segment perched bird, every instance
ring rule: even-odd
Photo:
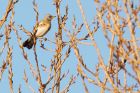
[[[53,16],[49,14],[46,14],[48,15],[44,17],[44,19],[39,22],[38,26],[34,26],[36,27],[36,31],[35,36],[37,38],[43,37],[50,29],[51,27],[51,23],[52,19],[56,16]],[[26,48],[31,49],[34,43],[33,38],[31,35],[30,38],[29,38],[24,42],[23,43],[23,47],[28,47]]]

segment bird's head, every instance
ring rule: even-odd
[[[50,14],[46,14],[48,15],[44,18],[50,21],[57,16],[53,16]]]

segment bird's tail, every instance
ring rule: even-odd
[[[34,42],[32,37],[29,38],[25,41],[23,43],[23,47],[28,47],[26,48],[31,49],[33,45]]]

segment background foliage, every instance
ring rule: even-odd
[[[125,93],[129,92],[132,93],[136,92],[136,93],[140,92],[140,37],[140,0],[72,0],[46,0],[42,1],[38,0],[34,1],[30,0],[1,0],[0,3],[0,92],[5,93],[16,93],[14,92],[23,93],[31,93],[29,92],[38,93],[68,93],[66,92],[73,93],[77,92],[80,93],[91,93],[95,92],[108,93],[112,92],[115,93]],[[23,48],[22,44],[24,40],[28,38],[34,30],[34,25],[40,21],[47,13],[57,16],[52,22],[52,26],[50,32],[42,39],[38,39],[37,42],[34,42],[34,47],[30,50]]]

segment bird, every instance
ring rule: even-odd
[[[44,18],[44,19],[39,22],[37,26],[37,24],[35,25],[36,29],[36,34],[34,31],[33,35],[35,33],[36,40],[38,38],[44,37],[43,36],[48,33],[51,28],[51,23],[52,19],[56,17],[57,16],[52,16],[51,14],[47,14]],[[32,48],[34,43],[34,39],[33,36],[30,36],[27,40],[23,42],[23,47],[25,47],[29,49],[31,49]]]

